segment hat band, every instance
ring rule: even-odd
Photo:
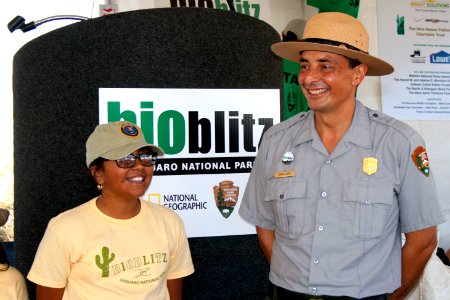
[[[364,54],[368,54],[368,52],[366,52],[356,47],[350,45],[346,43],[330,40],[326,39],[314,38],[308,38],[300,40],[300,42],[305,42],[323,44],[330,45],[338,47],[342,47],[343,46],[347,48],[348,49],[364,53]]]

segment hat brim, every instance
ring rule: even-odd
[[[159,156],[163,156],[164,155],[164,151],[159,147],[155,145],[151,144],[144,143],[140,144],[136,144],[135,142],[127,144],[126,144],[111,150],[99,156],[109,160],[115,160],[120,159],[137,150],[143,148],[147,147],[149,148],[153,151]]]
[[[281,42],[274,44],[271,48],[274,53],[279,56],[297,63],[300,63],[300,53],[303,51],[322,51],[341,55],[360,62],[368,66],[367,76],[379,76],[391,74],[395,69],[388,63],[382,60],[368,54],[354,50],[348,49],[344,47],[340,47],[324,44],[308,42],[293,41],[291,42]]]

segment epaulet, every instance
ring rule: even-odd
[[[415,131],[411,126],[403,122],[385,114],[379,111],[373,110],[368,108],[368,110],[369,118],[374,121],[381,124],[388,126],[401,133],[406,137],[410,137]]]
[[[270,138],[273,135],[290,128],[290,127],[295,126],[302,126],[302,122],[307,119],[308,114],[312,113],[310,112],[312,111],[308,111],[304,112],[301,112],[295,115],[288,119],[276,124],[268,129],[265,134],[266,138]]]

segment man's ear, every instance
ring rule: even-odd
[[[368,70],[368,66],[364,64],[361,64],[353,68],[354,72],[354,77],[352,83],[355,86],[359,86],[359,85],[363,80]]]

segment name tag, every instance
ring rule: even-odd
[[[282,178],[293,177],[295,176],[295,172],[294,170],[291,170],[287,171],[281,171],[275,172],[274,177],[277,178]]]

